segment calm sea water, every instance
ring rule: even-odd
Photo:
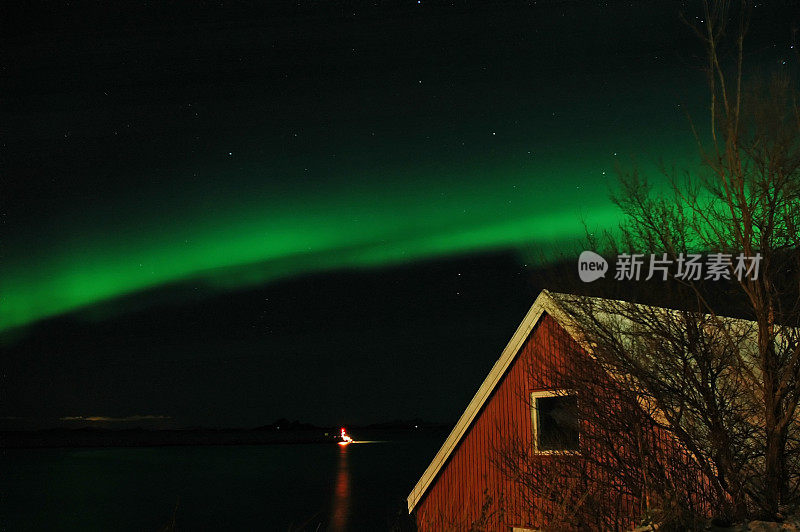
[[[177,530],[298,530],[305,522],[305,530],[338,530],[371,531],[386,530],[414,484],[444,439],[431,437],[376,443],[358,443],[344,447],[328,444],[77,449],[0,450],[0,530],[158,531],[169,521],[177,504]]]

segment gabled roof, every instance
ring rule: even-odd
[[[583,300],[598,304],[591,313],[623,338],[636,328],[630,318],[618,313],[618,309],[633,309],[663,312],[663,316],[680,315],[680,311],[634,303],[568,294],[552,293],[544,289],[536,299],[509,342],[441,447],[407,498],[409,514],[422,498],[457,446],[508,369],[533,329],[544,314],[551,316],[589,355],[593,356],[592,346],[575,319],[568,314],[557,300],[562,300],[568,305],[570,301]],[[746,340],[742,347],[747,353],[757,349],[757,335],[752,321],[716,316],[739,330],[738,334]],[[800,329],[789,327],[777,327],[776,336],[780,341],[796,341],[800,334]],[[655,405],[648,404],[648,411],[657,421],[664,422],[664,416]],[[621,376],[611,373],[615,379]]]
[[[548,290],[543,290],[536,299],[507,345],[445,441],[407,498],[409,514],[421,499],[451,455],[494,390],[503,377],[531,332],[544,313],[554,318],[575,339],[580,342],[574,321],[564,312]]]

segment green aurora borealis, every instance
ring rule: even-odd
[[[342,268],[373,267],[459,254],[512,248],[523,254],[537,244],[560,244],[583,236],[582,219],[600,228],[615,224],[618,214],[607,198],[607,182],[599,168],[607,168],[606,175],[613,174],[613,154],[597,154],[583,161],[509,165],[505,168],[481,168],[470,173],[399,182],[373,182],[338,191],[298,192],[264,200],[231,197],[210,214],[199,209],[176,213],[143,212],[133,215],[145,218],[145,231],[108,234],[96,229],[82,230],[79,242],[64,239],[69,245],[56,245],[39,261],[28,257],[3,263],[3,303],[0,307],[0,323],[5,330],[118,297],[170,283],[193,282],[215,289],[234,289],[300,274]],[[580,178],[595,173],[594,183]],[[538,173],[548,176],[544,180],[530,177]]]
[[[87,50],[47,63],[39,75],[52,79],[78,77],[61,87],[28,80],[21,110],[10,118],[25,149],[19,179],[6,201],[4,256],[0,268],[0,330],[7,330],[178,282],[202,289],[231,290],[307,273],[381,266],[496,250],[518,250],[522,263],[540,246],[562,245],[582,237],[584,220],[593,227],[611,227],[619,216],[607,197],[617,167],[637,166],[657,177],[656,161],[692,169],[696,156],[685,111],[703,117],[704,79],[672,51],[674,33],[654,31],[659,15],[642,8],[642,18],[616,41],[606,41],[586,60],[587,37],[553,41],[565,28],[545,25],[531,33],[536,17],[526,20],[509,11],[502,39],[469,12],[441,14],[453,27],[429,24],[415,12],[381,29],[339,36],[320,19],[317,41],[302,41],[297,29],[274,26],[274,42],[259,36],[255,44],[224,27],[204,34],[198,43],[166,49],[130,33],[108,38],[107,55],[91,55],[95,37],[73,37],[72,48]],[[416,33],[405,53],[385,59],[410,24]],[[592,32],[609,36],[618,24],[613,17],[592,22]],[[120,70],[131,48],[147,59]],[[477,44],[459,45],[458,35],[484,32]],[[197,62],[208,62],[201,78]],[[273,35],[259,27],[253,35]],[[618,51],[638,49],[632,57]]]

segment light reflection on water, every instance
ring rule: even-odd
[[[335,484],[334,486],[329,530],[333,532],[347,531],[350,520],[352,499],[351,494],[351,473],[349,461],[349,450],[353,445],[364,444],[368,444],[387,443],[382,440],[355,440],[344,445],[340,444]]]
[[[339,454],[333,498],[330,527],[330,531],[335,532],[339,532],[347,530],[350,513],[350,507],[351,503],[350,494],[350,484],[351,480],[350,475],[348,445],[339,446]]]
[[[0,525],[17,532],[56,530],[67,532],[160,530],[172,518],[178,498],[177,524],[183,530],[294,530],[303,522],[309,530],[384,530],[447,434],[437,434],[431,437],[399,439],[382,442],[358,440],[345,447],[330,444],[160,447],[53,449],[5,449],[0,452],[0,493],[5,495]]]

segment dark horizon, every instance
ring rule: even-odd
[[[16,384],[9,383],[8,396],[28,397],[28,413],[16,402],[18,419],[3,422],[7,428],[42,428],[64,424],[60,416],[170,416],[162,422],[153,420],[152,426],[256,427],[284,417],[323,426],[358,425],[413,418],[448,423],[456,420],[537,294],[527,274],[510,258],[486,257],[445,261],[364,273],[348,272],[304,277],[256,290],[202,297],[176,305],[168,296],[160,305],[140,307],[134,301],[111,317],[96,322],[83,316],[53,319],[38,325],[36,334],[28,334],[6,349],[6,363],[27,376]],[[238,396],[214,392],[216,397],[227,402],[216,407],[225,414],[215,418],[208,407],[195,414],[197,396],[186,395],[187,387],[200,394],[202,389],[214,390],[214,382],[197,383],[209,374],[217,374],[226,367],[232,383],[217,383],[261,400],[247,412],[237,402]],[[160,351],[144,359],[154,338],[183,338],[170,360],[160,360]],[[249,345],[266,353],[292,353],[277,360],[273,357],[235,358],[220,351]],[[68,410],[63,404],[41,405],[35,401],[48,393],[64,398],[73,388],[93,392],[76,398]],[[124,407],[143,380],[153,388],[153,398],[139,398],[145,405],[135,412]],[[430,348],[464,353],[458,371],[442,379],[449,371],[451,358],[430,359]],[[367,328],[368,339],[345,330],[332,339],[330,332],[353,319]],[[491,285],[504,294],[517,294],[516,301],[487,301],[484,290]],[[61,344],[65,356],[51,359],[46,352],[37,355],[37,346]],[[116,380],[98,384],[94,374],[79,371],[88,364]],[[103,396],[113,407],[98,411],[92,408],[93,394]],[[351,405],[372,399],[380,399],[373,408],[361,406],[362,415],[353,415]],[[468,316],[485,312],[492,318],[479,326],[468,322]],[[287,376],[300,374],[313,362],[318,368],[307,381]],[[326,358],[315,360],[314,345],[328,345]],[[186,399],[158,408],[171,393]],[[379,345],[382,338],[386,341],[381,357],[374,356],[371,345]],[[430,407],[426,400],[443,392],[440,402]],[[91,348],[97,343],[109,349],[103,354]],[[407,381],[416,393],[410,395],[401,382]],[[178,379],[167,370],[182,367]],[[317,302],[310,311],[306,302],[316,296]],[[267,298],[273,303],[268,311],[261,306]],[[324,409],[313,397],[326,397]],[[440,322],[431,321],[431,315],[440,315]]]

